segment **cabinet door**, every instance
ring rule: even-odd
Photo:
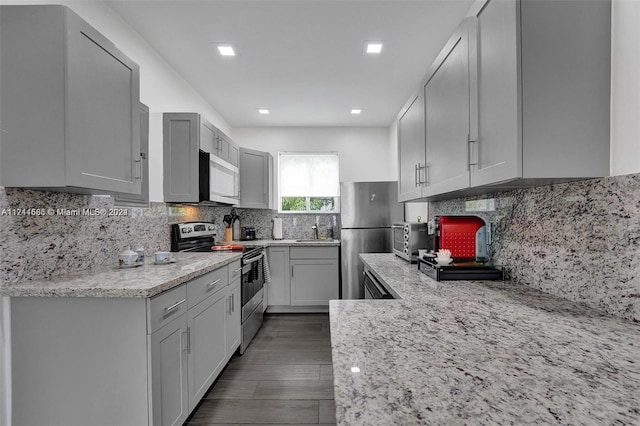
[[[432,66],[424,88],[426,127],[426,156],[427,160],[426,177],[426,195],[431,196],[469,187],[470,162],[469,157],[470,123],[470,76],[468,20],[465,20],[454,33],[436,59]]]
[[[114,204],[118,206],[149,207],[149,118],[149,108],[140,102],[140,141],[141,145],[140,150],[140,155],[142,159],[142,189],[140,195],[130,194],[116,194],[114,197]]]
[[[241,283],[241,279],[238,279],[229,285],[229,291],[227,296],[228,306],[226,328],[226,347],[227,359],[231,357],[236,350],[240,346],[241,336],[241,297],[240,293]]]
[[[65,149],[67,185],[127,193],[140,194],[142,174],[140,151],[139,88],[139,67],[119,50],[107,39],[74,13],[67,11],[66,16],[67,32],[66,63],[66,121],[67,145]]]
[[[198,115],[193,113],[165,113],[163,117],[164,179],[164,202],[199,202],[199,149],[200,129]]]
[[[240,207],[247,208],[257,208],[266,209],[269,207],[268,198],[269,196],[268,191],[269,179],[268,174],[269,170],[268,163],[268,153],[244,148],[240,148]]]
[[[520,61],[519,56],[520,38],[518,24],[520,2],[491,0],[477,13],[478,73],[478,138],[475,146],[471,178],[471,187],[499,182],[516,178],[522,176],[522,137],[519,127],[521,122],[520,91],[518,78]]]
[[[291,305],[328,305],[330,299],[338,299],[339,289],[338,259],[296,259],[291,261]]]
[[[424,96],[421,89],[418,93],[413,96],[399,115],[397,127],[398,134],[399,188],[398,200],[401,202],[414,200],[422,197],[422,174],[424,165],[426,160],[425,145],[425,127],[424,104]]]
[[[232,142],[229,145],[229,147],[228,162],[237,167],[238,167],[239,163],[239,151],[240,147],[236,144]]]
[[[218,151],[219,147],[217,139],[217,130],[212,124],[200,117],[200,132],[199,149],[214,155],[218,155]]]
[[[272,281],[267,285],[268,293],[268,301],[269,305],[278,306],[287,306],[291,304],[290,291],[290,258],[289,260],[290,251],[289,247],[268,247],[268,259]]]
[[[190,410],[188,405],[187,376],[187,315],[183,315],[151,334],[152,385],[152,408],[154,425],[182,425],[187,418]]]
[[[189,410],[193,409],[204,395],[217,376],[222,370],[226,362],[225,335],[225,325],[228,307],[227,289],[222,289],[187,311],[188,322],[188,367],[189,389]]]

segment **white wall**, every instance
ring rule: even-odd
[[[285,128],[234,128],[233,132],[235,142],[244,147],[270,152],[277,161],[278,151],[334,151],[339,153],[340,161],[340,181],[370,181],[397,180],[397,160],[390,155],[389,128],[307,128],[287,127]]]
[[[1,4],[65,4],[111,41],[123,52],[140,66],[140,100],[150,108],[150,153],[149,157],[150,169],[150,201],[163,201],[162,112],[199,112],[213,124],[232,137],[232,129],[223,117],[190,86],[156,51],[110,8],[101,1],[61,1],[41,0],[4,1],[0,0]]]
[[[611,133],[611,175],[619,175],[640,172],[640,0],[613,0],[612,7],[612,76]]]

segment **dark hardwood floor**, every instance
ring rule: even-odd
[[[333,391],[333,376],[328,314],[278,314],[266,315],[263,325],[244,355],[234,357],[189,420],[188,425],[269,425],[335,424],[335,411]]]

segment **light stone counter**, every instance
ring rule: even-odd
[[[0,296],[21,297],[35,296],[40,297],[117,297],[121,298],[144,297],[151,297],[206,273],[241,259],[242,252],[222,252],[220,253],[173,253],[177,263],[156,265],[151,261],[140,267],[121,269],[116,265],[112,267],[88,270],[77,274],[57,276],[48,280],[32,281],[25,281],[15,284],[7,284],[0,286]]]
[[[477,424],[640,424],[640,326],[635,323],[604,315],[587,307],[509,282],[451,281],[436,282],[418,271],[416,265],[411,265],[391,254],[362,254],[362,258],[401,300],[335,300],[330,302],[331,335],[337,423],[343,425],[429,424],[440,425]]]
[[[7,283],[0,285],[0,296],[19,297],[121,297],[151,297],[213,270],[217,269],[241,258],[241,252],[214,252],[210,253],[173,253],[177,263],[170,264],[154,265],[151,254],[145,265],[133,268],[121,269],[117,266],[117,259],[112,267],[89,269],[80,273],[61,275],[44,280],[24,281],[15,284]],[[232,242],[239,244],[264,247],[275,246],[340,246],[340,240],[255,240]]]

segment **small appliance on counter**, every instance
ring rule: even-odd
[[[428,231],[427,243],[424,247],[433,252],[436,252],[442,249],[450,250],[452,259],[460,261],[474,261],[485,262],[489,260],[489,255],[487,227],[483,219],[476,216],[437,216],[429,221],[427,229]]]
[[[415,222],[397,222],[392,224],[393,232],[393,252],[398,256],[412,263],[418,262],[418,250],[428,247],[427,234],[427,227],[425,223]]]
[[[251,240],[256,240],[256,232],[255,227],[241,227],[240,236],[240,240],[246,241]]]
[[[437,216],[428,222],[427,254],[419,259],[418,269],[427,275],[437,280],[504,280],[504,271],[502,267],[486,264],[489,260],[489,241],[487,227],[483,219],[476,216]],[[443,262],[435,256],[439,252],[446,252],[447,257],[451,258],[449,262]]]

